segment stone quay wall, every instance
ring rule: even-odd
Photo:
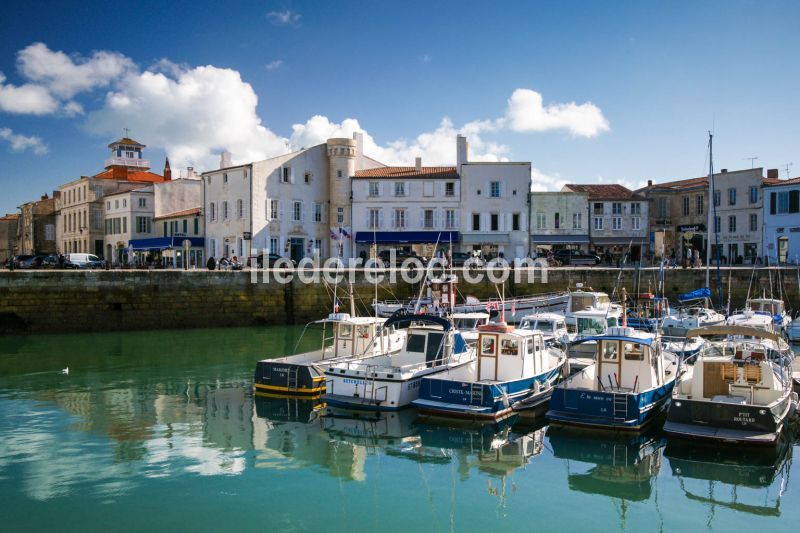
[[[276,324],[299,324],[324,317],[333,310],[333,286],[323,283],[307,284],[295,279],[285,285],[272,279],[263,283],[260,271],[257,284],[252,282],[250,271],[121,271],[0,271],[0,334],[16,334],[245,326]],[[595,268],[551,268],[546,284],[537,277],[535,283],[528,283],[523,273],[521,282],[515,283],[512,276],[503,289],[506,297],[519,296],[567,290],[579,284],[611,294],[617,284],[632,294],[639,286],[641,292],[656,290],[657,269],[609,269]],[[730,283],[731,307],[735,309],[744,303],[750,285],[752,295],[771,294],[785,299],[788,309],[800,309],[800,292],[798,288],[798,270],[794,268],[765,268],[754,271],[748,268],[730,267],[721,270],[722,284],[726,291]],[[665,290],[673,305],[677,294],[704,286],[705,270],[678,268],[665,271]],[[377,290],[379,299],[401,299],[417,295],[420,285],[403,282],[399,276],[396,284],[380,283]],[[479,283],[469,284],[459,275],[459,302],[468,294],[479,298],[498,297],[499,288],[487,279]],[[365,314],[375,295],[375,285],[366,281],[363,273],[356,273],[353,286],[358,311]],[[337,292],[343,311],[349,311],[347,283],[339,283]],[[712,271],[712,290],[716,287],[716,272]]]

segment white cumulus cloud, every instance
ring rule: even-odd
[[[238,71],[210,66],[202,66],[186,70],[181,70],[175,78],[163,73],[147,71],[127,76],[114,90],[107,93],[103,107],[89,113],[87,123],[90,130],[96,134],[116,135],[123,126],[131,129],[133,137],[149,145],[163,148],[176,166],[193,165],[202,168],[217,168],[218,154],[224,149],[231,150],[235,162],[253,161],[284,153],[287,149],[285,141],[265,127],[256,113],[258,98],[250,85],[242,80]]]
[[[46,89],[40,86],[32,84],[25,84],[20,86],[16,86],[11,84],[5,84],[6,77],[0,71],[0,111],[19,114],[24,114],[43,115],[55,112],[59,106],[58,102],[54,99]]]
[[[277,59],[266,64],[265,67],[268,70],[275,70],[279,68],[283,65],[283,60]]]
[[[29,150],[38,155],[42,155],[48,152],[48,148],[39,136],[27,136],[15,133],[9,128],[0,128],[0,139],[8,142],[12,151],[19,152]]]
[[[97,51],[89,59],[78,56],[71,57],[63,52],[50,50],[44,43],[33,43],[19,52],[17,60],[20,72],[29,80],[47,88],[50,92],[60,98],[69,99],[78,93],[100,87],[106,87],[113,81],[121,78],[125,73],[135,69],[135,65],[131,59],[117,52]]]
[[[558,103],[544,106],[542,94],[529,89],[516,89],[508,101],[506,116],[509,128],[514,131],[521,132],[539,132],[557,129],[565,129],[575,136],[588,137],[593,137],[602,132],[609,130],[609,124],[599,107],[589,102],[583,104],[569,103]]]

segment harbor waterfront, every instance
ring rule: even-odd
[[[794,427],[774,451],[746,451],[668,444],[659,423],[641,435],[575,432],[564,428],[522,425],[513,419],[504,425],[451,426],[418,420],[415,409],[356,415],[306,400],[261,397],[253,393],[253,370],[257,360],[315,349],[321,340],[307,333],[296,347],[302,328],[295,325],[240,328],[7,336],[0,338],[0,493],[3,497],[3,530],[11,531],[53,528],[84,531],[161,529],[197,530],[454,531],[502,530],[506,531],[710,530],[729,531],[743,526],[768,531],[795,531],[800,519],[800,474],[790,466],[799,447]]]
[[[299,274],[288,283],[280,283],[270,271],[263,283],[263,271],[150,270],[0,271],[0,334],[54,333],[182,328],[234,327],[297,324],[320,319],[332,311],[333,284],[329,283],[304,283]],[[598,266],[549,268],[546,272],[546,283],[542,283],[542,272],[537,271],[533,282],[528,282],[527,274],[521,274],[521,282],[516,282],[513,273],[503,286],[506,298],[564,291],[582,285],[613,295],[614,289],[640,287],[642,292],[656,289],[660,270],[654,267],[638,269],[631,267],[621,269]],[[749,294],[782,296],[788,310],[800,308],[798,267],[771,268],[721,267],[721,278],[726,301],[729,296],[731,309],[740,309]],[[356,308],[363,314],[374,314],[371,304],[376,295],[379,300],[405,299],[419,295],[419,284],[406,282],[398,275],[396,283],[371,283],[361,271],[354,271],[353,280]],[[672,302],[677,295],[705,286],[705,269],[670,268],[664,271],[664,292]],[[487,273],[479,283],[469,283],[461,271],[456,269],[459,280],[457,301],[461,302],[468,296],[479,298],[497,298],[500,290]],[[339,283],[338,299],[347,300],[346,283]],[[712,277],[711,289],[716,296],[716,280]]]

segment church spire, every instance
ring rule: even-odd
[[[165,164],[163,174],[164,179],[167,181],[171,180],[171,170],[168,157],[166,157],[165,162]]]

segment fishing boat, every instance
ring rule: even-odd
[[[573,374],[555,387],[550,400],[550,408],[546,415],[553,424],[581,426],[600,429],[629,430],[639,430],[655,418],[667,405],[677,378],[679,358],[674,354],[663,350],[655,335],[623,326],[609,328],[606,334],[595,337],[597,350],[595,362],[578,372]]]
[[[701,288],[678,296],[678,302],[685,304],[695,302],[699,303],[678,308],[664,318],[661,328],[665,336],[683,338],[688,330],[697,328],[725,323],[725,316],[709,307],[711,295],[710,288]]]
[[[703,339],[698,337],[690,338],[670,337],[662,336],[661,339],[662,348],[667,351],[675,354],[684,359],[690,358],[696,356],[702,349],[706,341]]]
[[[454,313],[450,315],[452,321],[454,326],[461,334],[465,341],[469,344],[476,344],[478,337],[478,327],[489,323],[490,315],[485,312],[477,312],[473,313]]]
[[[385,321],[382,329],[387,330],[406,328],[405,341],[401,349],[388,353],[334,362],[325,370],[326,392],[322,397],[330,406],[354,409],[379,410],[393,410],[405,407],[418,397],[421,381],[423,377],[469,364],[475,357],[475,346],[469,346],[459,332],[453,328],[450,320],[432,315],[416,315],[399,312]]]
[[[426,282],[425,294],[414,298],[402,300],[374,300],[372,305],[377,316],[388,317],[398,310],[414,313],[437,312],[440,306],[448,308],[451,313],[468,313],[485,312],[497,315],[504,315],[508,322],[517,323],[525,316],[535,312],[563,311],[567,301],[567,293],[561,292],[507,298],[503,297],[480,299],[467,295],[462,302],[456,302],[456,288],[457,281],[454,275],[449,275],[441,278],[431,279]]]
[[[352,316],[346,313],[333,313],[324,319],[307,324],[297,344],[299,346],[306,333],[313,326],[322,327],[322,339],[320,349],[288,356],[257,361],[254,379],[255,390],[260,393],[276,395],[318,396],[325,391],[325,381],[324,372],[333,362],[372,355],[387,354],[397,352],[402,348],[406,331],[382,327],[387,320],[383,318]]]
[[[687,366],[680,385],[675,389],[664,430],[670,437],[707,440],[721,443],[774,446],[797,402],[797,394],[792,392],[792,383],[789,373],[791,354],[787,352],[788,347],[777,333],[758,328],[741,326],[713,326],[691,330],[686,335],[713,338],[725,337],[725,341],[709,342],[691,366]]]
[[[562,314],[554,313],[534,313],[523,318],[518,327],[521,330],[526,330],[537,331],[541,333],[546,344],[557,344],[565,346],[569,343],[571,339],[567,328],[565,319]]]
[[[511,415],[515,404],[523,400],[529,402],[545,402],[555,384],[561,376],[566,359],[565,353],[557,347],[546,345],[543,335],[539,331],[516,329],[501,322],[479,326],[478,351],[477,359],[466,365],[448,369],[422,379],[418,399],[412,402],[421,414],[442,417],[494,421]]]
[[[650,332],[656,332],[663,320],[670,315],[670,308],[668,299],[664,297],[655,295],[652,293],[648,292],[632,296],[632,303],[627,310],[627,322],[628,326],[637,329]]]
[[[569,292],[564,313],[565,321],[569,330],[575,329],[576,333],[580,331],[578,327],[578,319],[590,316],[603,316],[609,325],[617,325],[623,314],[623,307],[617,303],[612,303],[607,293],[593,291],[590,286],[588,290],[584,290],[581,283],[576,284],[577,290]]]

